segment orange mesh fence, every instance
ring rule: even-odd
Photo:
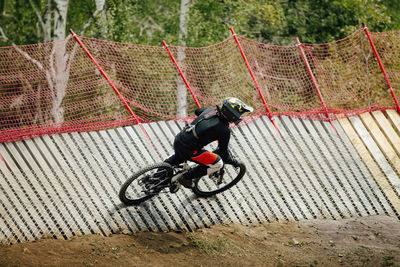
[[[379,67],[378,63],[364,32],[360,30],[350,36],[342,40],[328,44],[306,45],[306,51],[313,60],[314,69],[314,73],[323,92],[324,99],[330,111],[337,113],[343,113],[349,115],[357,114],[363,112],[378,109],[394,108],[394,102],[387,90],[384,77]]]
[[[395,104],[364,31],[360,29],[343,40],[324,44],[302,44],[298,46],[274,46],[253,41],[241,36],[237,38],[248,61],[249,71],[233,37],[209,47],[196,48],[167,46],[177,65],[171,59],[165,47],[126,44],[81,37],[79,38],[122,96],[136,117],[132,116],[96,66],[73,38],[49,43],[24,46],[0,47],[0,142],[11,142],[45,134],[62,133],[105,129],[133,124],[163,120],[186,120],[191,118],[198,102],[200,106],[213,105],[228,96],[237,97],[255,107],[254,116],[266,115],[266,104],[272,115],[287,115],[314,119],[327,120],[327,111],[330,119],[335,119],[335,114],[352,115],[371,110],[395,108]],[[391,81],[395,95],[399,96],[400,76],[400,57],[399,32],[371,33],[374,44]],[[192,95],[183,81],[177,68],[181,71],[190,87]],[[260,91],[249,73],[254,75]],[[316,86],[320,91],[323,103],[317,93]],[[307,56],[302,59],[301,48]],[[247,117],[245,123],[250,121],[252,117]],[[305,59],[310,67],[308,71]]]
[[[169,47],[175,59],[181,58],[180,53],[185,55],[185,60],[178,60],[178,65],[183,72],[201,106],[214,105],[229,96],[234,96],[239,98],[251,105],[256,105],[259,101],[254,84],[233,38],[229,38],[223,42],[209,47],[197,48]],[[196,105],[191,105],[188,110],[189,114],[193,114]],[[264,110],[256,110],[256,114],[263,114]],[[194,102],[190,97],[188,93],[188,101]]]
[[[372,35],[372,39],[382,61],[385,70],[391,83],[392,88],[398,102],[400,101],[400,31],[394,31],[392,32],[375,33]],[[379,84],[378,92],[381,98],[386,99],[385,106],[389,107],[393,107],[393,101],[389,98],[387,96],[388,93],[387,86],[382,86],[382,84]],[[397,111],[400,112],[400,110]]]
[[[274,114],[284,114],[289,115],[299,113],[310,112],[321,108],[316,92],[301,56],[300,50],[296,46],[288,47],[283,47],[259,43],[239,36],[239,41],[242,45],[253,72],[260,86],[261,91]],[[256,110],[262,110],[262,107],[259,103]]]

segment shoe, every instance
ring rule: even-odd
[[[183,176],[183,172],[179,173],[173,177],[171,179],[170,188],[170,192],[172,193],[176,193],[179,189],[181,185],[179,181],[178,180]]]
[[[170,187],[170,192],[172,193],[176,193],[180,188],[181,184],[177,183],[173,183],[172,185],[172,182],[170,186],[169,189]]]
[[[188,179],[184,177],[186,176],[181,176],[178,180],[178,182],[186,188],[193,189],[195,185],[193,180],[192,179]]]

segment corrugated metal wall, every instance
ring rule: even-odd
[[[161,161],[171,153],[173,136],[183,127],[179,122],[162,122],[143,125],[153,143],[158,149],[154,149],[139,126],[127,127],[95,132],[44,136],[20,142],[0,144],[0,152],[8,166],[0,161],[0,243],[8,244],[33,240],[48,236],[62,238],[92,233],[107,235],[116,232],[190,230],[220,223],[235,223],[248,224],[269,221],[285,221],[321,218],[341,218],[385,214],[399,217],[400,207],[399,151],[396,138],[383,131],[381,137],[368,123],[382,120],[389,125],[398,139],[400,128],[396,121],[400,121],[397,113],[375,113],[334,121],[338,136],[328,122],[302,120],[286,117],[275,118],[282,137],[275,129],[267,117],[262,117],[245,126],[233,129],[231,151],[246,164],[248,170],[243,180],[236,186],[226,192],[209,199],[198,199],[189,189],[182,189],[175,194],[162,194],[137,207],[125,207],[121,205],[117,195],[121,185],[131,174],[147,164]],[[390,153],[380,142],[383,137],[393,149]]]

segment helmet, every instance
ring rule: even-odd
[[[234,122],[236,125],[242,121],[241,116],[243,114],[247,112],[252,112],[254,109],[238,99],[233,97],[229,97],[224,99],[219,107],[223,117],[224,117],[230,122]]]

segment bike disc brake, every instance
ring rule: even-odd
[[[219,185],[223,182],[222,181],[224,175],[224,171],[222,168],[221,170],[214,173],[210,175],[209,176],[210,179],[214,181],[217,185]]]

